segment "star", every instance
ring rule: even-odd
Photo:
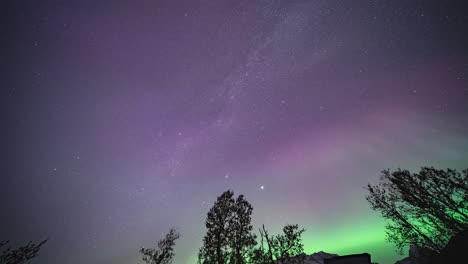
[[[99,8],[110,13],[102,20],[91,1],[79,1],[79,6],[63,1],[59,8],[44,2],[40,10],[55,10],[53,15],[35,10],[35,5],[7,8],[13,14],[33,18],[26,21],[14,18],[7,37],[15,37],[19,27],[23,41],[19,55],[25,53],[26,67],[12,66],[11,72],[24,75],[19,86],[10,81],[4,113],[16,113],[2,122],[5,127],[15,128],[6,148],[12,152],[4,162],[11,175],[0,183],[0,187],[28,184],[27,191],[10,190],[1,194],[21,204],[38,205],[41,210],[29,210],[28,206],[5,206],[1,209],[13,219],[38,215],[40,230],[31,230],[29,239],[48,237],[55,238],[43,248],[56,252],[57,257],[46,262],[52,264],[63,263],[76,247],[85,249],[79,261],[90,263],[117,257],[121,248],[129,249],[127,257],[137,259],[139,246],[152,247],[151,241],[162,239],[172,226],[179,227],[183,237],[177,241],[173,263],[189,263],[206,230],[203,221],[221,193],[229,189],[253,205],[252,218],[274,230],[281,230],[281,223],[316,223],[321,235],[327,236],[327,243],[310,244],[308,239],[303,240],[305,249],[329,250],[332,254],[350,246],[374,253],[372,247],[366,248],[367,239],[385,240],[384,225],[374,224],[376,215],[357,210],[367,204],[362,186],[378,180],[382,169],[439,165],[446,167],[461,166],[468,151],[467,99],[468,94],[467,49],[462,47],[466,37],[460,34],[466,14],[450,3],[435,6],[429,3],[372,2],[356,9],[323,1],[243,1],[239,6],[219,0],[213,8],[197,8],[190,4],[161,4],[156,1],[141,4],[124,1],[117,8],[111,3],[100,3]],[[403,257],[393,256],[392,244],[385,245],[373,261],[394,263]],[[23,234],[19,224],[0,234]],[[89,231],[98,232],[88,247],[85,242]],[[355,231],[363,236],[351,241],[342,235],[353,235]],[[301,210],[289,210],[287,204],[298,204]],[[110,233],[111,238],[128,237],[105,244]],[[334,219],[336,210],[343,212],[343,219]],[[78,227],[69,232],[61,233],[70,226]],[[319,191],[313,191],[307,186],[320,186]],[[362,224],[363,230],[356,230],[354,224]],[[125,264],[122,258],[114,264]],[[70,208],[76,208],[70,218]],[[274,196],[281,189],[281,197]],[[313,220],[320,213],[320,221]],[[312,230],[304,234],[314,236]],[[344,169],[354,173],[343,174]],[[57,220],[56,215],[67,216]]]

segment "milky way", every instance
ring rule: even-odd
[[[183,234],[177,245],[175,263],[193,263],[202,240],[206,214],[218,195],[229,188],[237,194],[244,194],[254,208],[253,219],[256,228],[263,224],[273,232],[279,232],[285,223],[297,223],[307,229],[304,238],[306,253],[322,251],[339,254],[370,253],[373,260],[385,264],[403,258],[395,253],[394,245],[385,242],[384,221],[365,201],[365,185],[378,182],[381,170],[401,168],[415,170],[422,166],[468,168],[468,66],[467,13],[461,3],[440,1],[263,1],[29,1],[7,5],[2,10],[8,55],[2,68],[6,75],[2,100],[6,117],[2,134],[7,147],[3,158],[6,169],[0,188],[4,215],[0,236],[19,243],[50,237],[37,263],[134,263],[139,260],[138,247],[150,246],[173,226]]]

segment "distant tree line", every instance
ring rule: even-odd
[[[422,167],[419,173],[412,173],[407,170],[399,169],[395,171],[383,170],[379,184],[375,185],[368,184],[366,199],[373,210],[381,213],[382,217],[389,221],[386,226],[387,240],[395,245],[400,252],[405,246],[414,245],[437,253],[443,251],[450,239],[468,230],[468,169],[461,172],[452,169],[440,170],[430,167]],[[220,195],[208,212],[205,223],[206,233],[203,239],[203,244],[198,253],[198,264],[296,264],[303,263],[305,255],[301,237],[305,230],[297,225],[285,225],[282,234],[271,235],[263,224],[259,231],[258,236],[254,234],[251,219],[253,208],[243,195],[236,197],[230,189]],[[158,250],[142,251],[147,264],[172,263],[174,240],[180,236],[172,229],[163,241],[162,245],[169,245],[170,250],[160,245]]]
[[[388,222],[386,226],[387,240],[395,244],[400,251],[407,246],[414,245],[446,257],[449,251],[446,247],[453,237],[468,236],[468,169],[460,172],[452,169],[440,170],[430,167],[424,167],[417,173],[399,169],[395,171],[383,170],[379,184],[375,185],[368,184],[366,198],[372,209],[380,213]],[[235,197],[233,191],[227,190],[220,195],[208,212],[205,223],[206,233],[198,253],[198,264],[298,264],[304,262],[305,255],[301,236],[306,230],[296,225],[285,225],[281,234],[271,235],[263,224],[259,231],[258,236],[254,233],[251,219],[253,208],[243,195]],[[142,260],[148,264],[171,264],[174,254],[175,241],[181,236],[173,227],[153,248],[141,248]],[[36,257],[47,239],[36,244],[31,242],[15,249],[11,247],[9,241],[0,241],[0,264],[24,264]],[[452,244],[450,250],[457,247]]]
[[[251,223],[251,219],[253,208],[249,202],[241,195],[235,197],[233,191],[227,190],[220,195],[208,212],[205,224],[207,230],[203,240],[203,244],[198,253],[198,264],[270,264],[274,263],[283,264],[289,257],[298,256],[287,263],[302,263],[303,257],[303,245],[301,240],[301,236],[305,230],[296,225],[286,225],[283,229],[283,234],[275,235],[270,235],[264,226],[259,230],[260,242],[257,241],[257,235],[253,233],[253,227]],[[142,260],[148,264],[170,264],[174,255],[175,240],[181,236],[173,227],[164,238],[158,242],[156,247],[151,249],[141,248]]]

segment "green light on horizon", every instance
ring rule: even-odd
[[[329,237],[325,239],[321,239],[318,243],[317,238],[304,240],[304,249],[307,254],[311,254],[315,252],[322,251],[329,253],[333,253],[338,254],[344,252],[348,252],[351,250],[358,248],[363,248],[363,247],[384,242],[386,240],[379,234],[362,234],[351,236],[343,234],[344,235]]]
[[[309,255],[321,251],[328,253],[342,255],[365,253],[370,253],[372,260],[381,263],[394,263],[394,261],[401,258],[395,250],[393,245],[386,241],[385,236],[385,226],[381,223],[377,222],[370,224],[362,224],[360,228],[359,225],[338,227],[332,230],[311,230],[303,235],[304,252]]]
[[[371,254],[372,261],[376,261],[380,263],[394,263],[394,260],[401,259],[394,249],[392,244],[385,240],[385,228],[383,222],[375,222],[370,224],[362,224],[361,226],[356,224],[334,228],[333,230],[316,230],[308,229],[303,236],[304,252],[309,255],[321,251],[328,253],[342,255],[365,253]],[[193,255],[187,263],[196,263],[197,259],[197,255]]]

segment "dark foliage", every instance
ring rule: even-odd
[[[14,249],[13,250],[9,244],[9,241],[0,241],[0,264],[20,264],[27,263],[34,258],[37,257],[41,248],[48,240],[43,240],[37,244],[30,241],[27,245]]]
[[[213,207],[209,210],[205,224],[207,232],[203,239],[203,245],[199,252],[199,263],[215,263],[222,264],[226,263],[228,259],[229,235],[229,225],[233,217],[232,207],[233,208],[235,201],[233,197],[234,193],[232,191],[228,190],[218,197]]]
[[[437,252],[441,250],[454,235],[468,228],[468,169],[461,172],[452,169],[440,170],[431,167],[423,167],[419,173],[412,173],[407,170],[399,170],[392,172],[386,170],[382,171],[381,181],[377,186],[367,185],[369,193],[366,198],[372,209],[381,213],[383,217],[389,221],[386,227],[388,241],[394,243],[401,252],[404,247],[410,245],[416,245]]]
[[[305,232],[305,229],[299,229],[299,227],[296,223],[296,225],[286,225],[283,229],[283,234],[277,235],[274,240],[274,253],[277,260],[281,263],[292,263],[303,263],[303,250],[304,250],[301,238],[303,232]],[[290,261],[286,260],[290,259]]]
[[[250,259],[252,263],[257,264],[273,264],[275,260],[274,253],[273,243],[272,241],[273,239],[265,228],[264,224],[261,229],[259,229],[260,238],[260,242],[258,247],[256,248],[251,252],[252,254]]]
[[[142,248],[139,250],[142,255],[142,260],[148,264],[170,264],[174,255],[175,240],[179,238],[180,234],[172,227],[169,232],[166,234],[165,238],[160,240],[157,244],[157,248],[148,248],[150,249]]]
[[[461,232],[453,237],[448,243],[445,248],[443,248],[439,254],[432,258],[428,260],[428,264],[449,263],[459,263],[459,261],[466,258],[466,250],[468,243],[468,230],[464,230],[466,231]]]
[[[245,263],[251,250],[256,244],[256,235],[252,233],[253,228],[251,224],[251,217],[253,209],[249,202],[245,200],[243,195],[239,195],[235,202],[233,210],[234,214],[232,220],[233,220],[230,224],[229,232],[230,242],[230,246],[233,251],[230,263],[237,264],[241,264]]]
[[[270,264],[274,263],[283,264],[281,263],[296,264],[303,263],[305,256],[301,237],[305,229],[301,228],[297,225],[286,225],[283,229],[283,233],[272,237],[265,228],[264,226],[259,230],[260,234],[260,242],[259,247],[254,250],[252,256],[252,263],[259,264]]]
[[[251,205],[244,199],[243,195],[238,196],[235,200],[233,191],[227,190],[218,197],[213,207],[209,210],[205,224],[207,232],[203,239],[203,245],[199,252],[198,259],[198,263],[209,264],[240,264],[245,263],[251,253],[252,248],[256,245],[256,237],[252,232],[251,217],[253,209]]]

